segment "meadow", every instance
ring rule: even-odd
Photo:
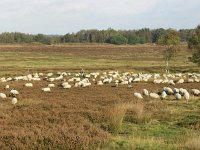
[[[13,106],[9,100],[0,100],[0,149],[57,149],[59,150],[78,149],[125,150],[158,150],[162,149],[171,150],[200,150],[200,97],[192,95],[188,103],[184,100],[177,101],[173,97],[169,97],[165,100],[156,100],[148,97],[141,100],[133,96],[134,92],[142,91],[145,88],[152,92],[159,92],[163,87],[168,86],[172,88],[200,89],[199,83],[186,83],[173,85],[163,84],[153,84],[150,80],[148,83],[144,82],[133,83],[133,88],[127,88],[127,85],[119,85],[119,87],[114,87],[108,83],[102,86],[94,84],[88,87],[80,88],[63,89],[60,87],[61,81],[56,81],[52,82],[57,86],[51,92],[45,93],[41,89],[48,82],[42,79],[41,81],[30,81],[34,84],[33,88],[28,88],[23,85],[28,81],[10,81],[9,84],[12,89],[17,89],[20,93],[18,97],[18,103]],[[48,73],[69,72],[73,75],[78,72],[83,68],[86,73],[95,72],[107,72],[112,71],[142,73],[165,73],[165,65],[162,54],[165,47],[154,45],[140,45],[126,46],[76,44],[74,45],[0,45],[0,77],[11,77],[38,72]],[[199,68],[194,64],[188,61],[188,57],[192,56],[192,51],[183,44],[177,54],[176,58],[170,62],[170,69],[172,73],[178,73],[199,72]],[[0,82],[0,91],[9,95],[9,90],[4,88],[7,83]],[[66,76],[66,81],[70,78]]]

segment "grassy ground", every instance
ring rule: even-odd
[[[26,45],[17,45],[11,46],[1,45],[0,48],[1,53],[0,58],[0,68],[1,74],[20,72],[24,73],[28,70],[36,71],[41,70],[49,70],[49,71],[57,69],[58,70],[80,70],[80,68],[91,70],[127,70],[134,70],[140,72],[159,72],[164,70],[165,66],[162,56],[163,48],[158,46],[147,45],[127,46],[92,45],[64,45],[60,46]],[[176,57],[171,63],[172,70],[190,71],[191,70],[197,71],[198,69],[195,65],[188,61],[188,57],[191,56],[191,53],[184,44],[178,53]]]
[[[18,97],[19,102],[16,106],[12,106],[9,100],[1,100],[0,105],[0,149],[97,149],[108,150],[112,149],[127,150],[158,150],[162,149],[171,150],[200,150],[200,97],[192,97],[188,104],[184,100],[176,101],[172,97],[163,101],[146,98],[142,101],[137,99],[133,96],[133,92],[141,92],[143,88],[147,88],[151,92],[160,91],[165,85],[157,85],[150,83],[135,83],[133,89],[129,89],[125,86],[120,86],[114,89],[111,85],[99,86],[93,86],[85,88],[73,88],[69,90],[65,90],[60,87],[61,81],[55,81],[56,86],[51,93],[43,93],[40,89],[48,84],[46,81],[37,82],[33,82],[34,87],[30,89],[23,86],[26,82],[12,82],[8,82],[11,88],[16,89],[21,93]],[[2,45],[0,48],[0,77],[39,71],[44,72],[68,71],[70,70],[76,72],[83,68],[90,71],[97,70],[113,70],[143,72],[164,72],[164,63],[162,60],[162,47],[146,45],[128,46],[92,45],[67,45],[63,46],[23,45]],[[175,60],[171,62],[173,71],[177,72],[182,71],[199,71],[197,67],[188,61],[187,57],[192,55],[183,45]],[[174,86],[188,89],[195,88],[199,89],[199,83],[187,83]],[[0,91],[9,95],[9,90],[4,89],[6,83],[0,83]]]

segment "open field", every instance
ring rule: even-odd
[[[179,101],[175,100],[174,96],[169,96],[166,100],[156,99],[146,97],[142,100],[137,98],[132,94],[135,92],[141,92],[144,88],[157,93],[167,86],[173,88],[184,88],[189,91],[192,89],[200,89],[199,82],[170,85],[166,83],[158,84],[153,84],[153,81],[132,83],[133,88],[128,88],[127,85],[119,85],[119,87],[113,87],[113,83],[100,86],[94,83],[102,79],[98,76],[95,82],[89,78],[92,85],[87,87],[74,87],[73,82],[69,82],[73,87],[69,89],[64,89],[61,85],[64,79],[50,82],[44,76],[41,81],[27,81],[21,80],[17,81],[13,80],[6,82],[0,82],[0,92],[5,93],[8,97],[6,100],[0,99],[0,149],[57,149],[61,150],[66,149],[98,149],[107,150],[111,149],[128,150],[158,150],[162,149],[173,150],[200,150],[200,97],[191,95],[190,99],[188,103],[183,99]],[[30,73],[41,72],[45,73],[50,72],[54,73],[53,77],[57,77],[56,73],[60,70],[73,73],[63,78],[67,81],[83,68],[88,73],[97,71],[101,72],[113,70],[125,71],[149,73],[160,72],[164,72],[164,63],[162,60],[163,47],[145,45],[127,46],[93,45],[78,45],[44,46],[34,45],[30,46],[26,45],[2,45],[0,48],[0,77],[15,77],[21,75],[27,75]],[[188,61],[187,57],[191,56],[191,53],[186,46],[183,46],[173,63],[171,70],[174,72],[200,71],[197,67]],[[9,100],[13,97],[9,94],[11,89],[16,89],[20,93],[17,97],[18,103],[13,106]],[[41,89],[50,83],[54,83],[56,87],[51,89],[51,92],[43,92]],[[28,82],[33,83],[33,87],[28,88],[23,85]],[[10,89],[5,88],[9,83]]]
[[[82,67],[86,70],[115,70],[126,71],[128,70],[140,72],[163,72],[165,64],[162,58],[163,47],[157,46],[147,45],[125,46],[99,45],[62,45],[58,46],[28,45],[1,45],[0,48],[1,55],[0,56],[0,70],[1,74],[7,74],[25,73],[29,70],[33,72],[36,71],[43,71],[60,70],[58,71],[74,70],[79,71]],[[176,58],[171,63],[172,70],[177,71],[198,71],[198,68],[192,63],[188,61],[188,57],[191,56],[191,50],[188,50],[186,45],[183,45],[180,50],[177,54]]]

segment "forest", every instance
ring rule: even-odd
[[[56,35],[34,34],[29,34],[17,32],[5,32],[0,34],[0,43],[5,43],[3,44],[10,43],[18,44],[29,43],[37,43],[48,44],[73,43],[104,43],[120,45],[123,44],[129,44],[131,45],[136,44],[153,43],[157,43],[159,38],[164,35],[168,33],[170,29],[165,29],[161,28],[157,29],[152,29],[146,28],[135,30],[115,30],[111,28],[110,28],[106,30],[98,30],[94,29],[90,30],[80,30],[79,32],[73,33],[68,33],[64,35]],[[180,38],[181,42],[188,42],[188,41],[194,33],[195,29],[181,29],[179,30],[175,30],[177,31]]]

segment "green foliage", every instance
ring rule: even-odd
[[[167,63],[169,61],[174,57],[175,57],[177,49],[178,49],[178,45],[180,44],[180,39],[177,31],[170,29],[169,29],[166,34],[161,37],[158,41],[159,44],[166,46],[166,49],[163,54],[164,58],[164,59]]]
[[[188,59],[193,62],[194,63],[195,63],[200,66],[200,25],[196,28],[195,32],[189,40],[188,43],[188,47],[192,49],[196,49],[197,50],[193,55],[193,56]]]
[[[168,30],[167,30],[166,34],[161,37],[158,41],[159,44],[162,45],[166,46],[166,48],[163,54],[164,59],[166,63],[166,72],[169,73],[169,61],[176,56],[176,51],[177,53],[178,46],[180,43],[180,38],[177,31],[170,29]]]
[[[45,44],[49,44],[70,43],[101,43],[122,44],[136,44],[141,43],[139,44],[150,43],[157,43],[160,38],[168,32],[168,30],[162,29],[157,29],[151,30],[147,28],[145,28],[137,30],[118,30],[118,31],[111,28],[110,28],[106,30],[94,30],[96,29],[88,30],[80,30],[79,32],[75,33],[68,33],[63,36],[61,35],[49,35],[39,34],[35,35],[27,34],[16,32],[8,33],[8,32],[0,34],[0,43],[33,43],[33,42]],[[178,31],[181,41],[185,42],[192,37],[193,29],[186,29],[182,30]]]
[[[106,41],[109,43],[118,45],[127,44],[128,42],[127,38],[126,38],[123,36],[119,34],[120,35],[116,35],[111,37]]]

